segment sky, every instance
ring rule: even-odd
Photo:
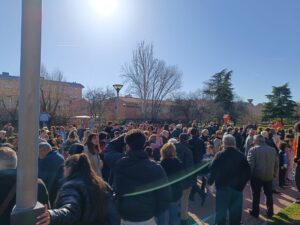
[[[213,74],[226,68],[233,71],[233,85],[236,94],[244,100],[251,98],[257,103],[266,101],[265,95],[272,91],[272,86],[278,86],[288,82],[295,100],[300,102],[300,0],[108,0],[112,2],[100,8],[100,2],[106,0],[43,0],[42,62],[50,72],[60,68],[67,81],[81,83],[87,88],[111,86],[115,83],[122,83],[121,72],[121,66],[130,62],[133,50],[140,41],[145,41],[154,45],[154,52],[156,57],[164,60],[171,65],[177,65],[183,76],[182,91],[191,92],[203,88],[203,82],[207,81]],[[21,27],[21,0],[0,0],[0,72],[8,72],[13,75],[19,75]],[[125,95],[127,89],[125,85],[120,95]]]

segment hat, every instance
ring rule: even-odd
[[[5,134],[6,134],[6,131],[4,130],[0,130],[0,133]]]

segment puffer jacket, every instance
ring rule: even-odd
[[[160,165],[153,161],[149,160],[147,154],[142,150],[129,150],[127,155],[117,162],[114,172],[114,177],[113,188],[117,195],[118,206],[122,219],[133,222],[139,222],[148,220],[162,213],[168,208],[171,201],[171,191],[169,186],[151,191],[152,188],[168,183],[168,179],[164,170]],[[150,191],[146,193],[139,193],[140,191],[149,190],[150,188]],[[126,196],[126,194],[131,194],[134,193],[138,195],[130,196]]]
[[[59,192],[55,205],[54,209],[49,211],[50,216],[51,220],[51,225],[65,225],[69,224],[76,225],[102,225],[97,220],[97,209],[92,203],[93,194],[88,191],[87,184],[83,180],[78,178],[75,178],[70,180],[66,181]],[[106,220],[105,225],[120,225],[120,218],[111,196],[110,189],[108,185],[106,194],[107,198],[106,211]]]

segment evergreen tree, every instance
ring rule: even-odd
[[[223,110],[227,113],[230,113],[232,109],[232,105],[233,103],[234,97],[231,79],[233,71],[228,71],[225,69],[213,75],[211,79],[207,82],[206,81],[206,86],[204,90],[204,94],[215,101],[215,102],[219,104]]]
[[[266,95],[269,101],[265,104],[263,112],[264,118],[264,120],[274,119],[278,119],[279,118],[283,123],[283,119],[288,119],[293,117],[295,112],[295,107],[298,105],[292,99],[290,88],[289,88],[287,83],[285,84],[277,87],[273,86],[272,94],[270,95]]]

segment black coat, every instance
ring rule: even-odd
[[[177,156],[182,163],[185,174],[187,174],[192,171],[194,170],[194,165],[193,154],[191,150],[189,148],[187,144],[179,143],[177,143],[175,144],[176,148]],[[186,189],[192,186],[195,182],[195,176],[190,176],[183,181],[183,189]]]
[[[93,194],[88,191],[87,184],[83,180],[78,178],[75,178],[65,182],[60,191],[53,210],[49,210],[51,221],[51,225],[63,225],[67,224],[78,225],[101,225],[97,220],[97,209],[92,203]],[[120,225],[120,218],[109,191],[109,186],[106,195],[107,199],[106,210],[107,212],[105,225]]]
[[[188,144],[189,143],[190,150],[191,150],[193,154],[193,158],[194,162],[195,165],[200,164],[203,159],[203,157],[206,152],[206,148],[203,140],[196,136],[194,136],[189,140]]]
[[[217,153],[215,157],[211,163],[210,172],[211,172],[208,183],[212,185],[215,181],[216,189],[220,189],[224,187],[230,187],[238,191],[242,191],[250,178],[251,172],[250,166],[245,156],[241,152],[234,148],[227,148],[222,151]]]
[[[106,164],[110,171],[109,178],[109,184],[112,185],[113,181],[113,176],[115,168],[115,166],[119,160],[125,156],[124,150],[125,144],[124,139],[124,135],[122,135],[117,138],[113,140],[107,145],[105,150],[104,153],[104,163]]]
[[[182,172],[183,172],[183,168],[182,164],[178,158],[170,158],[168,159],[164,159],[161,161],[161,165],[165,170],[168,177],[169,181],[173,181],[175,179],[179,178]],[[172,201],[175,202],[176,202],[181,198],[182,194],[183,187],[182,185],[182,181],[172,184],[171,186],[172,194]]]
[[[16,183],[17,171],[16,169],[12,169],[10,170],[0,170],[0,204],[3,203],[8,194],[12,188]],[[49,198],[47,190],[44,183],[43,183],[39,178],[37,182],[38,184],[38,194],[37,199],[40,203],[44,205],[47,204],[49,207]],[[0,217],[0,224],[3,225],[9,225],[10,223],[10,215],[13,208],[16,203],[16,200],[15,195],[12,200],[11,200],[3,214]]]
[[[133,222],[145,221],[155,216],[159,215],[167,209],[171,200],[171,192],[170,187],[163,188],[146,193],[128,197],[124,196],[125,194],[129,194],[153,188],[169,181],[163,168],[155,162],[148,159],[147,154],[142,150],[130,150],[125,157],[118,161],[115,168],[114,177],[113,188],[117,195],[118,208],[122,219]]]

